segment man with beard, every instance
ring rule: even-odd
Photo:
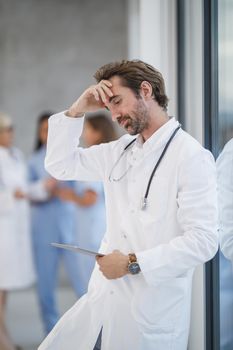
[[[107,218],[107,229],[100,250],[104,257],[96,256],[97,263],[89,285],[88,293],[83,297],[65,314],[42,344],[39,349],[63,350],[70,349],[92,350],[102,330],[102,350],[186,350],[189,332],[192,276],[195,267],[212,258],[216,252],[218,246],[215,165],[212,155],[187,133],[182,130],[178,122],[167,114],[168,99],[165,92],[163,77],[154,67],[138,60],[110,63],[100,68],[95,75],[97,84],[88,88],[66,112],[50,117],[48,146],[45,164],[51,175],[61,180],[74,180],[103,181],[105,190]],[[117,141],[84,149],[78,146],[85,113],[94,111],[101,108],[106,108],[111,112],[112,118],[128,132]]]

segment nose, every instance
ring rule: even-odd
[[[116,122],[114,121],[117,121],[117,117],[118,119],[121,115],[120,111],[119,110],[119,109],[114,106],[110,105],[112,106],[109,106],[109,110],[111,114],[112,120],[112,121]]]
[[[117,121],[117,117],[118,119],[121,115],[120,111],[118,106],[113,104],[114,103],[108,102],[106,102],[105,105],[108,110],[111,114],[112,120],[113,122]]]
[[[111,111],[111,116],[113,121],[116,122],[119,117],[120,117],[120,113],[116,111]]]

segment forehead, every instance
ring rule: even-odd
[[[115,98],[119,97],[125,101],[129,101],[128,102],[132,100],[132,98],[136,98],[135,97],[132,90],[128,87],[124,86],[122,82],[121,77],[117,76],[114,76],[109,79],[108,80],[112,83],[112,87],[110,88],[113,94],[113,96],[109,98],[108,96],[106,103],[105,101],[105,106],[109,111],[115,100]]]
[[[116,95],[120,93],[120,92],[123,93],[121,92],[131,91],[131,89],[123,85],[121,77],[117,76],[114,76],[109,79],[109,80],[112,84],[112,85],[111,89],[114,95]]]

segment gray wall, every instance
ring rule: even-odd
[[[126,14],[127,5],[126,0],[68,0],[64,1],[60,0],[0,0],[0,110],[7,112],[13,117],[16,127],[16,144],[28,155],[34,146],[36,118],[42,110],[51,109],[57,111],[63,110],[90,84],[94,82],[92,76],[96,69],[102,64],[119,59],[126,58],[127,52],[127,31]]]

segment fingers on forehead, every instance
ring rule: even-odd
[[[113,96],[113,94],[111,90],[109,89],[110,88],[105,85],[101,85],[102,90],[105,90],[103,91],[109,95],[107,96]]]
[[[100,83],[104,83],[106,86],[111,87],[112,87],[112,83],[108,80],[101,80]]]
[[[99,95],[103,102],[104,102],[108,99],[106,99],[106,95],[104,91],[101,87],[102,86],[100,86],[95,89],[98,91]]]
[[[97,90],[95,89],[97,88],[93,88],[92,91],[93,94],[96,100],[99,100],[99,94]]]

